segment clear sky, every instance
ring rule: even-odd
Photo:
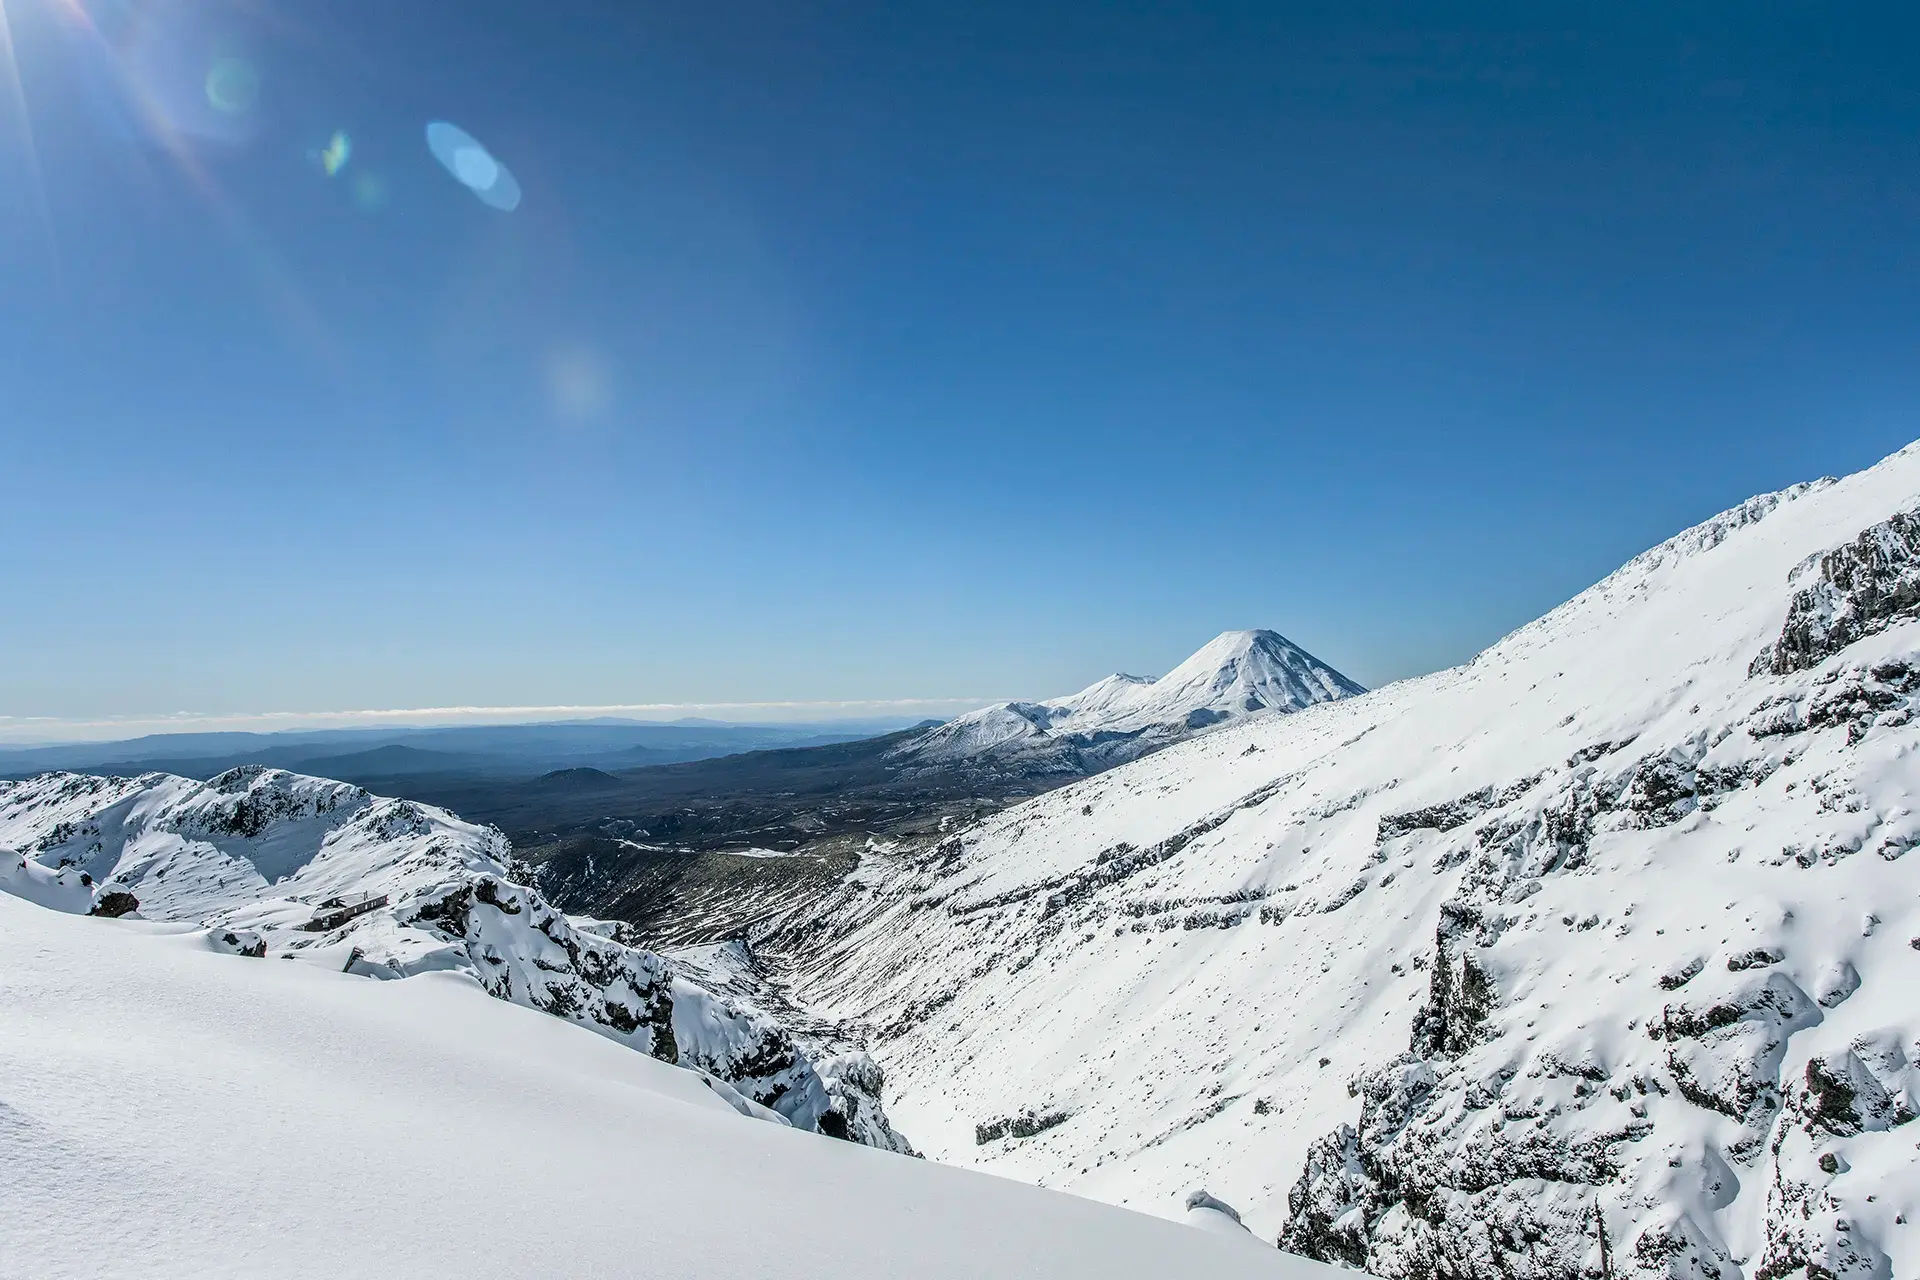
[[[55,717],[496,705],[873,701],[1061,694],[1116,668],[1154,675],[1224,628],[1272,626],[1369,685],[1460,661],[1674,531],[1760,490],[1866,465],[1920,433],[1920,20],[1896,4],[1512,5],[632,2],[495,0],[3,0],[18,77],[0,64],[0,716]],[[436,119],[467,129],[519,180],[517,208],[490,208],[434,160],[424,131]]]

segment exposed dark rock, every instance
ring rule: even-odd
[[[1795,1097],[1792,1113],[1807,1133],[1847,1137],[1868,1130],[1882,1130],[1901,1126],[1914,1120],[1914,1111],[1852,1050],[1848,1048],[1810,1059],[1805,1069],[1803,1090]]]
[[[1705,966],[1705,959],[1696,956],[1679,968],[1664,975],[1659,979],[1659,984],[1663,990],[1674,990],[1684,986],[1702,972]]]
[[[1734,955],[1727,960],[1727,967],[1730,972],[1738,972],[1779,963],[1785,958],[1784,952],[1777,948],[1756,948]]]
[[[1638,761],[1613,806],[1631,815],[1630,825],[1643,828],[1666,826],[1691,812],[1697,805],[1696,782],[1691,762],[1670,754],[1649,756]]]
[[[265,766],[251,765],[232,768],[208,781],[207,787],[224,798],[218,804],[200,812],[193,824],[210,836],[249,839],[260,836],[278,823],[316,817],[366,800],[368,793],[357,787],[339,783],[320,790],[300,785],[297,775]]]
[[[1765,1245],[1753,1271],[1754,1280],[1879,1280],[1892,1275],[1889,1259],[1870,1241],[1856,1234],[1842,1207],[1823,1180],[1778,1179],[1769,1189]],[[1844,1168],[1836,1158],[1828,1171],[1821,1160],[1812,1163],[1830,1177]]]
[[[1379,843],[1422,829],[1446,832],[1467,824],[1488,811],[1513,802],[1539,782],[1542,775],[1535,775],[1498,788],[1490,785],[1453,800],[1401,813],[1383,815],[1378,822],[1375,841]]]
[[[140,904],[133,894],[122,890],[108,889],[98,895],[89,914],[100,917],[113,918],[124,916],[138,910]]]
[[[1290,773],[1258,788],[1232,804],[1143,849],[1123,841],[1097,854],[1090,864],[1054,878],[1038,882],[983,899],[947,904],[948,913],[959,918],[1043,896],[1041,918],[1048,918],[1092,896],[1102,888],[1128,879],[1140,872],[1171,859],[1197,839],[1221,827],[1237,813],[1260,806],[1296,780]]]
[[[1807,583],[1794,593],[1779,637],[1756,656],[1749,668],[1751,675],[1781,675],[1810,668],[1859,639],[1920,614],[1920,512],[1902,512],[1861,532],[1852,542],[1822,554],[1795,574]]]
[[[1362,1104],[1359,1127],[1345,1126],[1311,1144],[1302,1175],[1289,1192],[1289,1220],[1278,1241],[1281,1249],[1338,1264],[1396,1276],[1480,1280],[1509,1280],[1520,1275],[1570,1280],[1581,1276],[1587,1231],[1593,1220],[1591,1195],[1577,1190],[1603,1184],[1620,1172],[1613,1148],[1644,1133],[1644,1128],[1605,1129],[1574,1140],[1532,1126],[1486,1128],[1458,1095],[1445,1092],[1431,1065],[1415,1054],[1406,1054],[1355,1082]],[[1484,1083],[1494,1097],[1502,1089],[1498,1079]],[[1462,1130],[1471,1127],[1474,1140],[1462,1143]]]
[[[1695,1105],[1709,1108],[1752,1127],[1764,1127],[1780,1104],[1777,1073],[1789,1036],[1820,1019],[1814,1002],[1785,974],[1776,970],[1751,978],[1720,994],[1704,993],[1699,1000],[1666,1005],[1659,1019],[1649,1023],[1649,1035],[1669,1042],[1668,1064],[1680,1094]]]
[[[413,919],[456,937],[465,937],[467,915],[471,908],[473,892],[471,883],[450,887],[438,898],[418,902],[413,909]]]
[[[843,1139],[908,1155],[917,1155],[905,1138],[894,1130],[881,1108],[880,1100],[884,1092],[885,1078],[881,1067],[866,1052],[856,1051],[818,1060],[815,1065],[826,1088],[829,1101],[818,1122],[819,1131]]]
[[[1418,1053],[1457,1056],[1471,1047],[1493,1006],[1494,988],[1472,945],[1472,936],[1482,922],[1481,912],[1466,903],[1450,902],[1442,905],[1427,1004],[1415,1015],[1411,1047]]]
[[[474,881],[474,895],[478,901],[493,906],[507,914],[518,914],[521,909],[519,903],[510,896],[502,898],[500,882],[489,876],[481,876]]]
[[[1024,1139],[1058,1126],[1070,1118],[1070,1113],[1063,1111],[1039,1112],[1029,1109],[1015,1116],[977,1123],[975,1129],[976,1145],[983,1145],[1004,1138]]]

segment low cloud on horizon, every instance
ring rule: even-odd
[[[536,723],[609,717],[659,721],[698,717],[738,723],[807,723],[903,716],[950,716],[1000,700],[981,696],[907,699],[417,708],[306,712],[213,713],[185,712],[90,718],[0,716],[0,745],[25,746],[101,741],[169,733],[244,732],[265,733],[308,730]]]

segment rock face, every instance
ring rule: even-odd
[[[1208,729],[1261,714],[1293,712],[1318,703],[1361,694],[1365,689],[1273,631],[1225,631],[1160,680],[1115,673],[1074,695],[1047,702],[998,704],[954,719],[906,741],[892,755],[907,769],[964,766],[999,769],[1018,768],[1037,774],[1091,774],[1137,758]]]
[[[672,960],[581,927],[530,889],[503,836],[430,806],[372,796],[358,787],[261,768],[240,768],[203,783],[156,773],[133,779],[56,774],[0,785],[0,839],[28,852],[0,857],[0,888],[63,910],[115,916],[137,905],[148,918],[204,923],[209,948],[232,955],[286,957],[373,978],[397,979],[435,970],[464,971],[495,996],[572,1021],[657,1058],[709,1074],[747,1102],[798,1127],[907,1152],[880,1106],[881,1070],[824,1035],[799,1038],[749,999],[710,992]]]
[[[119,918],[137,911],[139,907],[138,899],[123,890],[109,890],[98,895],[88,914],[108,918]]]
[[[1763,495],[1676,537],[1456,670],[1213,732],[1008,810],[931,846],[874,854],[827,904],[794,912],[758,940],[816,1016],[868,1025],[889,1079],[888,1107],[930,1155],[1174,1215],[1199,1175],[1256,1233],[1293,1251],[1406,1280],[1636,1276],[1764,1280],[1920,1275],[1920,1147],[1920,947],[1920,610],[1913,585],[1920,465],[1918,447],[1857,475]]]
[[[1819,555],[1795,570],[1794,579],[1807,581],[1794,595],[1778,639],[1761,651],[1752,664],[1753,674],[1784,675],[1809,668],[1861,638],[1920,615],[1920,514],[1903,511],[1862,531],[1852,542]]]

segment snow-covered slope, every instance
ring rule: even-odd
[[[1865,472],[1757,498],[1669,541],[1458,669],[1213,733],[1023,804],[930,848],[870,858],[834,901],[763,942],[798,965],[795,995],[823,1016],[866,1020],[893,1085],[887,1106],[927,1154],[1169,1214],[1198,1185],[1234,1204],[1253,1231],[1288,1248],[1397,1277],[1909,1277],[1920,1265],[1920,901],[1920,599],[1920,445]]]
[[[708,992],[667,960],[577,925],[526,886],[503,836],[433,807],[373,796],[357,786],[248,766],[202,783],[161,773],[129,779],[54,773],[0,787],[0,890],[56,909],[118,915],[134,909],[149,919],[208,924],[216,944],[374,978],[399,978],[446,970],[471,974],[493,995],[573,1021],[645,1054],[710,1074],[791,1124],[904,1152],[910,1148],[890,1127],[877,1101],[879,1070],[843,1059],[843,1045],[797,1037],[753,1003]]]
[[[676,1277],[685,1280],[891,1280],[1043,1275],[1087,1280],[1181,1275],[1302,1280],[1330,1272],[1271,1250],[1097,1204],[740,1118],[690,1074],[484,994],[468,975],[442,971],[404,982],[371,982],[306,965],[217,954],[203,930],[60,914],[0,893],[0,1275],[24,1280],[282,1277]]]
[[[1047,772],[1092,773],[1135,758],[1212,727],[1266,712],[1286,712],[1363,692],[1363,688],[1271,630],[1225,631],[1159,680],[1116,673],[1073,695],[1049,702],[997,704],[954,719],[903,743],[895,755],[909,764],[935,766],[984,761],[1021,765]]]

